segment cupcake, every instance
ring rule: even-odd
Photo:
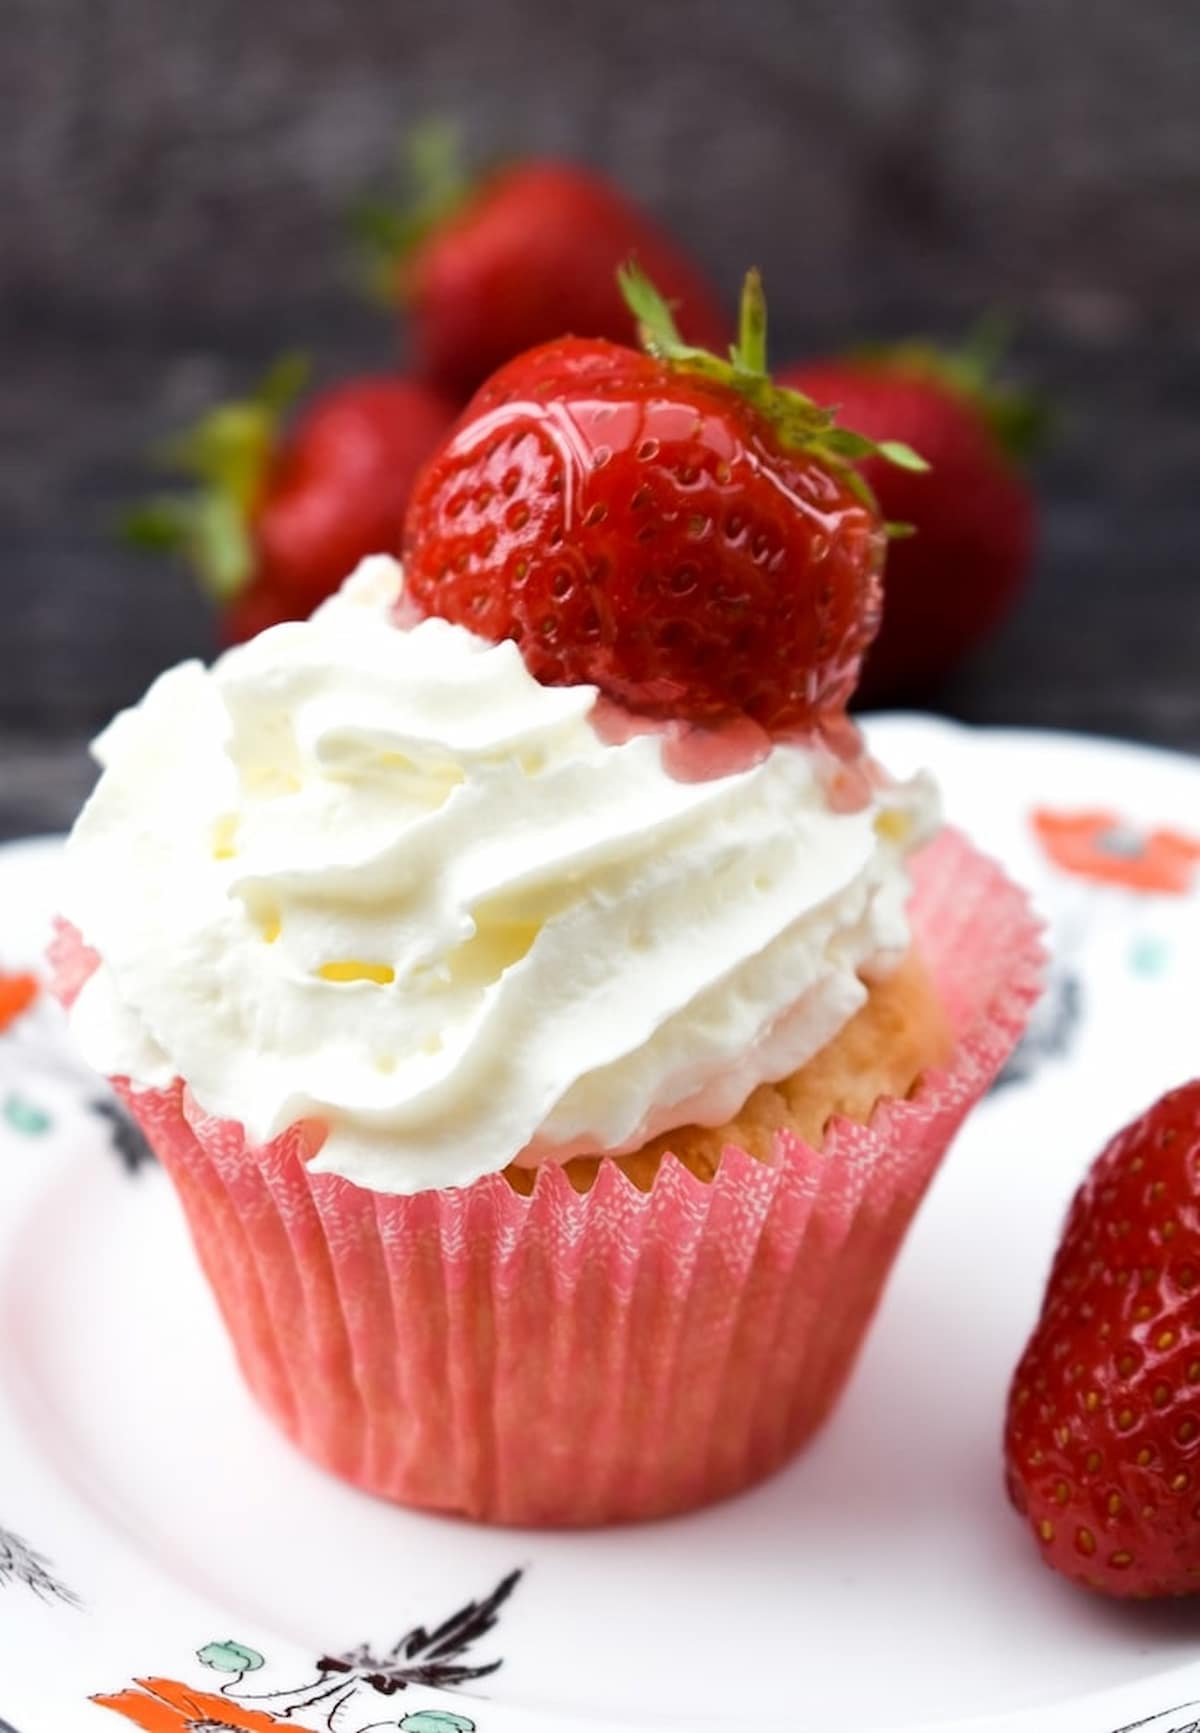
[[[957,1128],[1011,1050],[1037,990],[1038,942],[1024,897],[957,834],[940,828],[932,783],[894,781],[868,757],[843,709],[878,618],[883,527],[848,460],[866,445],[765,375],[756,284],[732,363],[677,346],[666,309],[634,281],[650,353],[569,339],[513,361],[482,390],[416,486],[404,559],[371,558],[310,621],[277,626],[213,664],[173,668],[96,743],[103,774],[69,841],[58,981],[84,1054],[117,1085],[170,1173],[250,1388],[301,1450],[362,1488],[412,1505],[510,1524],[579,1525],[660,1516],[732,1494],[786,1462],[827,1415],[845,1381],[909,1220]]]

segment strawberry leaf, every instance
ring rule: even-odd
[[[767,310],[761,275],[756,267],[746,273],[740,305],[738,341],[731,347],[731,356],[735,372],[755,378],[767,378]]]
[[[119,520],[120,537],[130,546],[146,552],[178,552],[186,533],[186,512],[181,509],[181,502],[173,497],[147,501],[122,513]]]
[[[312,369],[311,358],[303,351],[287,351],[276,359],[261,380],[253,396],[267,413],[277,418],[281,417],[291,409],[310,381]]]
[[[738,338],[727,362],[707,350],[684,343],[669,304],[633,259],[618,268],[618,283],[627,305],[637,321],[640,342],[648,354],[730,389],[749,401],[772,425],[781,444],[789,449],[806,451],[835,471],[861,502],[876,510],[876,498],[854,463],[873,455],[908,470],[923,471],[930,467],[910,446],[898,441],[876,442],[851,429],[837,426],[833,409],[823,408],[798,390],[774,384],[767,363],[767,308],[760,274],[756,268],[747,272],[742,291]]]
[[[852,358],[918,379],[934,382],[967,400],[974,406],[1002,448],[1015,460],[1029,459],[1045,442],[1055,419],[1049,406],[1034,394],[996,378],[1013,337],[1013,319],[997,308],[984,313],[959,347],[944,347],[930,339],[917,337],[892,345],[860,344],[850,352]]]
[[[276,447],[282,420],[310,376],[308,358],[298,353],[286,353],[273,364],[247,398],[214,407],[185,431],[163,443],[153,456],[158,466],[193,484],[187,491],[155,497],[125,513],[121,527],[126,542],[145,551],[179,553],[192,565],[204,590],[220,604],[231,600],[250,581],[254,568],[252,524]]]
[[[253,574],[253,554],[246,517],[237,500],[228,494],[210,492],[201,495],[196,502],[188,550],[209,594],[219,603],[228,602],[244,588]]]
[[[921,473],[928,472],[931,465],[905,442],[887,440],[879,443],[877,447],[877,453],[895,466],[914,472]]]
[[[397,176],[398,191],[387,197],[362,201],[349,213],[349,224],[358,248],[360,273],[370,298],[391,305],[404,296],[404,264],[425,238],[465,204],[478,182],[466,171],[461,127],[443,118],[431,118],[413,129],[401,143]]]
[[[826,448],[840,456],[851,459],[861,459],[873,455],[876,449],[875,442],[847,428],[832,426],[825,435],[823,442]]]
[[[668,360],[716,359],[707,352],[685,344],[677,327],[671,306],[633,258],[617,268],[618,284],[627,305],[637,321],[640,340],[649,353]]]

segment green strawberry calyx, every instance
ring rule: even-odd
[[[255,565],[252,526],[277,444],[282,421],[306,383],[310,369],[306,356],[292,353],[278,359],[248,398],[220,405],[207,412],[194,426],[166,442],[155,454],[157,466],[192,484],[188,489],[154,496],[128,512],[121,523],[124,537],[132,545],[149,551],[178,553],[193,567],[205,591],[218,603],[228,603],[251,581]]]
[[[850,352],[850,359],[903,376],[932,383],[969,402],[989,428],[998,445],[1014,462],[1026,462],[1040,450],[1052,429],[1053,409],[1038,395],[997,377],[1014,335],[1011,319],[997,308],[984,314],[958,347],[947,347],[921,336],[891,344],[858,346]]]
[[[681,337],[670,306],[636,263],[631,261],[619,268],[618,278],[624,298],[637,321],[642,347],[653,356],[732,390],[752,404],[772,426],[781,445],[789,450],[805,452],[836,472],[862,502],[875,510],[875,496],[855,463],[873,455],[907,470],[926,471],[929,465],[910,446],[898,441],[874,441],[837,423],[835,409],[821,406],[800,391],[774,382],[767,367],[767,309],[760,273],[755,268],[747,272],[742,289],[738,336],[727,361],[708,350],[689,345]]]
[[[401,198],[364,200],[349,215],[362,262],[362,274],[370,298],[388,305],[407,298],[405,265],[422,242],[465,205],[480,183],[466,168],[461,128],[445,119],[431,119],[414,128],[401,143],[399,170]]]

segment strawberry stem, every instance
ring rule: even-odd
[[[760,273],[754,268],[747,273],[742,290],[738,340],[726,361],[708,351],[683,342],[670,306],[635,261],[631,260],[618,268],[618,284],[637,322],[640,342],[650,355],[738,392],[770,421],[781,444],[789,449],[806,451],[836,471],[861,501],[875,508],[874,494],[854,464],[865,457],[878,456],[898,467],[925,472],[929,466],[911,447],[899,441],[876,442],[850,429],[838,426],[832,409],[822,407],[797,390],[774,383],[767,365],[767,309]]]

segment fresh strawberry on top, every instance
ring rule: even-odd
[[[418,135],[413,153],[416,178],[424,184],[413,210],[403,215],[376,208],[364,214],[372,242],[383,261],[374,274],[407,314],[414,363],[422,374],[462,400],[502,363],[536,345],[566,334],[633,342],[636,326],[615,279],[618,265],[634,256],[675,308],[687,340],[724,349],[731,334],[729,320],[698,266],[656,224],[605,177],[567,161],[531,159],[514,162],[471,184],[457,163],[453,133],[434,128]]]
[[[808,728],[845,705],[878,620],[885,527],[851,460],[877,450],[897,464],[921,465],[908,447],[864,441],[805,396],[773,384],[766,368],[766,314],[757,272],[746,277],[738,342],[727,361],[682,341],[667,304],[639,270],[622,272],[623,289],[640,322],[644,351],[582,337],[549,343],[507,364],[480,390],[414,487],[405,529],[406,592],[419,610],[456,621],[493,640],[514,639],[534,677],[547,684],[593,683],[631,711],[712,723],[743,715],[776,732]]]
[[[1179,1595],[1200,1592],[1200,1084],[1199,1079],[1171,1092],[1113,1139],[1096,1161],[1074,1199],[1049,1280],[1040,1318],[1016,1372],[1009,1400],[1005,1441],[1008,1488],[1048,1564],[1077,1582],[1115,1596]]]
[[[906,471],[868,457],[861,465],[886,518],[913,531],[889,550],[882,626],[865,664],[859,698],[868,704],[919,695],[935,683],[995,628],[1011,608],[1028,577],[1032,558],[1035,512],[1033,495],[1018,460],[1027,455],[1041,421],[1029,399],[993,383],[994,346],[985,339],[955,356],[920,342],[856,358],[813,362],[783,370],[782,381],[837,409],[848,423],[871,437],[895,436],[912,444],[929,460],[929,474]]]
[[[198,484],[191,493],[160,498],[131,516],[130,533],[143,544],[177,549],[192,561],[203,583],[223,608],[223,636],[238,641],[282,620],[304,618],[341,583],[362,557],[373,552],[397,552],[410,488],[419,467],[449,425],[454,410],[421,382],[383,375],[357,378],[319,394],[284,433],[282,419],[303,378],[303,366],[291,357],[276,367],[253,398],[217,408],[165,452],[169,465]]]

